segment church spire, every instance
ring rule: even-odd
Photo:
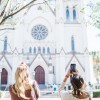
[[[63,19],[63,0],[56,0],[56,21],[58,22]]]

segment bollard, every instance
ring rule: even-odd
[[[68,89],[69,90],[71,90],[71,86],[69,84]]]

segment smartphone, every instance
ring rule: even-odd
[[[76,71],[76,64],[71,64],[70,71],[71,73]]]

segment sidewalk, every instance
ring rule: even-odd
[[[52,100],[50,99],[55,100],[61,100],[61,98],[40,98],[37,100]],[[0,99],[1,100],[12,100],[10,98],[6,98],[4,99]],[[92,100],[100,100],[100,98],[92,98]]]
[[[56,93],[51,93],[50,91],[46,92],[48,91],[41,91],[41,94],[39,99],[37,100],[61,100],[60,95],[59,97],[58,93],[54,92]],[[7,100],[11,100],[10,96],[9,91],[5,91],[7,92],[3,94],[5,94],[5,96],[3,96],[3,99],[0,98],[0,100]],[[92,100],[100,100],[100,98],[92,98]],[[66,100],[67,100],[67,99],[66,98]]]
[[[39,100],[52,100],[50,99],[55,100],[61,100],[61,98],[39,98]],[[100,100],[100,98],[92,98],[92,100]],[[66,100],[67,100],[67,99],[66,98]]]

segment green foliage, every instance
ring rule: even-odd
[[[85,11],[85,8],[83,8],[79,11],[82,13],[86,12]]]
[[[94,57],[95,56],[96,57],[100,55],[100,51],[92,51],[88,53],[90,54],[88,55],[92,55]]]
[[[100,29],[100,2],[95,3],[91,2],[86,6],[89,7],[90,14],[89,15],[89,23],[94,26]]]
[[[100,91],[93,91],[93,97],[95,98],[100,97]]]

